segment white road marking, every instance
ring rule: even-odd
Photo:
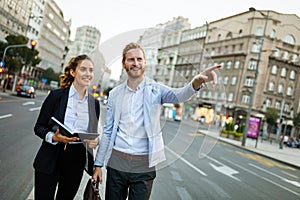
[[[34,111],[42,109],[40,108],[42,107],[37,107],[35,108],[30,108],[29,111]]]
[[[271,175],[276,177],[282,180],[295,186],[300,187],[300,183],[295,181],[292,181],[283,177],[268,171],[260,167],[253,164],[249,163],[250,166],[255,167],[255,168],[260,170]]]
[[[192,200],[192,198],[186,189],[183,187],[176,186],[176,188],[177,192],[180,197],[181,200]]]
[[[232,175],[237,174],[239,173],[239,172],[225,165],[219,166],[214,165],[211,163],[209,163],[215,170],[235,180],[241,182],[240,179],[237,178]]]
[[[241,182],[241,180],[233,176],[234,174],[238,174],[239,172],[233,169],[219,161],[205,154],[203,154],[205,157],[212,161],[216,163],[221,166],[217,166],[211,163],[209,163],[215,170],[231,178],[240,182]]]
[[[221,159],[223,159],[227,162],[228,162],[237,167],[240,168],[249,173],[256,176],[261,179],[265,180],[265,181],[273,184],[277,186],[294,194],[298,196],[300,196],[300,194],[292,190],[277,183],[268,179],[269,178],[266,178],[261,175],[259,175],[251,170],[248,169],[239,165],[224,158]]]
[[[180,182],[183,181],[179,173],[176,171],[171,170],[170,172],[172,176],[172,179]]]
[[[0,119],[9,118],[7,117],[12,117],[12,114],[8,114],[0,116]]]
[[[36,103],[32,101],[28,102],[26,102],[21,105],[27,106],[25,105],[34,105]]]
[[[179,156],[176,152],[172,151],[170,148],[166,147],[165,148],[173,154],[179,159],[189,166],[190,167],[199,173],[204,176],[207,176],[207,174],[202,171],[192,164],[183,158]]]

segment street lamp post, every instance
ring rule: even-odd
[[[259,47],[259,51],[257,63],[255,71],[253,84],[252,89],[252,93],[250,97],[246,119],[246,122],[244,131],[242,139],[242,146],[245,146],[248,130],[249,123],[252,110],[253,102],[254,97],[256,88],[258,74],[259,72],[259,66],[261,59],[262,50],[265,38],[265,34],[268,20],[269,15],[269,11],[268,10],[267,15],[259,11],[258,12],[265,17],[265,23],[263,33]],[[257,10],[253,8],[252,8],[248,9],[255,12]]]
[[[16,45],[8,45],[5,49],[2,57],[2,61],[1,62],[4,67],[5,65],[4,58],[5,58],[7,50],[10,48],[25,47],[29,44],[18,44]],[[15,72],[14,82],[13,89],[12,87],[12,92],[16,91],[15,90],[15,87],[17,79],[17,75]],[[6,88],[8,83],[7,84],[7,80],[5,85],[4,86],[4,90],[3,90],[4,92]]]

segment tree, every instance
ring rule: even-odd
[[[299,135],[300,123],[300,111],[298,114],[297,112],[297,116],[293,119],[293,124],[296,129],[296,135],[297,139],[299,139]]]
[[[268,108],[265,114],[266,122],[267,122],[269,126],[270,124],[272,128],[271,131],[274,132],[274,130],[275,124],[276,124],[279,117],[279,111],[275,108]]]
[[[6,54],[4,59],[5,63],[5,67],[9,73],[12,73],[19,72],[22,66],[36,66],[40,63],[41,59],[38,56],[39,52],[36,50],[31,50],[31,47],[27,46],[29,47],[21,47],[11,48],[7,49]],[[7,46],[13,45],[28,44],[28,38],[25,37],[21,35],[16,36],[14,35],[9,35],[4,39],[8,42],[5,43],[0,41],[0,46],[1,58],[3,57],[4,51]]]
[[[59,81],[59,79],[60,73],[55,73],[55,71],[51,68],[46,69],[43,73],[43,78],[46,78],[48,83],[50,83],[51,80],[55,81]]]

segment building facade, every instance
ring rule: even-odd
[[[62,10],[58,6],[55,1],[51,0],[46,0],[43,17],[42,23],[40,29],[40,34],[38,40],[38,46],[39,56],[42,60],[39,66],[40,67],[45,70],[51,68],[57,73],[62,72],[67,52],[68,52],[68,43],[70,36],[71,20],[65,22],[64,16]]]
[[[0,39],[5,42],[5,37],[9,35],[22,35],[26,36],[29,21],[32,14],[31,9],[33,4],[33,0],[12,0],[6,1],[2,0],[4,1],[0,1]]]
[[[172,42],[175,37],[166,32],[162,35],[163,41],[158,53],[158,64],[153,77],[158,81],[173,87],[182,87],[197,73],[208,67],[218,64],[222,65],[218,80],[223,89],[213,90],[207,87],[201,90],[191,102],[195,120],[202,116],[200,108],[206,108],[206,114],[215,113],[224,121],[230,118],[233,123],[245,124],[248,110],[251,106],[251,114],[263,119],[267,109],[273,107],[278,109],[283,120],[282,124],[287,135],[292,135],[292,120],[300,110],[299,98],[300,92],[299,82],[300,66],[299,56],[300,52],[300,42],[297,37],[300,33],[300,18],[294,14],[284,14],[269,10],[256,10],[252,8],[247,11],[211,22],[203,26],[182,31],[176,42]],[[208,117],[205,122],[210,124],[214,118]]]

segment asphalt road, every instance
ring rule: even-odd
[[[251,200],[264,199],[280,200],[285,199],[293,200],[300,199],[300,171],[289,166],[274,161],[245,150],[220,142],[215,139],[197,133],[198,123],[182,123],[162,120],[163,128],[163,132],[166,148],[167,161],[157,167],[157,177],[155,180],[151,197],[152,200],[169,199],[182,199],[186,200],[193,199],[247,199]],[[0,199],[7,200],[25,200],[33,188],[33,170],[32,163],[41,141],[33,132],[33,127],[35,122],[42,102],[45,96],[39,96],[35,99],[29,99],[21,97],[11,96],[4,96],[0,101],[0,173],[1,177],[0,182]],[[105,114],[105,110],[103,107],[101,121],[103,121]]]

